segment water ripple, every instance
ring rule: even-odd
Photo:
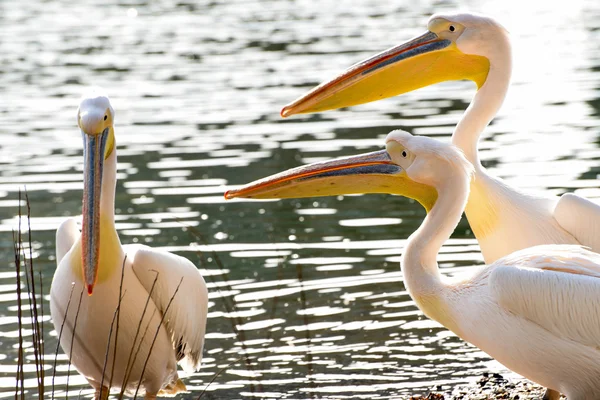
[[[3,35],[0,74],[2,129],[0,152],[0,249],[6,261],[0,273],[0,397],[13,395],[18,331],[12,244],[7,235],[17,228],[18,191],[26,187],[31,201],[31,218],[21,221],[33,229],[32,255],[47,294],[54,270],[54,231],[66,217],[80,215],[82,190],[81,135],[75,123],[77,103],[84,86],[101,85],[109,92],[116,111],[118,170],[116,226],[124,243],[144,243],[188,257],[200,267],[210,289],[209,318],[202,369],[183,378],[194,396],[206,389],[208,398],[269,398],[378,399],[425,392],[434,385],[455,386],[500,365],[420,313],[404,288],[399,263],[407,238],[426,215],[417,203],[395,196],[377,195],[279,201],[224,201],[224,190],[302,163],[381,149],[385,135],[396,127],[447,141],[475,90],[470,82],[447,82],[388,100],[334,112],[280,119],[280,107],[352,63],[422,32],[429,14],[470,6],[459,1],[430,4],[361,1],[346,9],[334,1],[276,1],[211,2],[76,3],[62,0],[53,2],[4,2],[0,16]],[[600,15],[592,0],[522,4],[517,16],[509,2],[483,2],[480,8],[506,24],[514,39],[514,81],[500,114],[487,129],[480,143],[480,158],[490,172],[521,188],[551,194],[573,192],[600,200],[600,85]],[[438,255],[443,275],[465,274],[484,260],[465,220]],[[56,358],[56,396],[66,396],[68,361],[62,352]],[[45,315],[46,371],[51,371],[57,334]],[[92,394],[85,379],[71,369],[68,392],[70,397]],[[28,363],[24,372],[26,388],[35,390],[35,372]],[[31,337],[25,337],[26,356],[31,360]],[[24,317],[23,334],[30,334],[29,316]],[[102,23],[89,25],[89,15]],[[48,296],[42,299],[47,314]]]

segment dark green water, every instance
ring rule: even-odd
[[[200,250],[208,259],[201,268],[209,284],[211,300],[203,369],[184,379],[196,397],[218,371],[224,370],[209,387],[205,398],[348,398],[383,399],[423,392],[434,385],[457,385],[500,365],[421,315],[404,289],[398,263],[405,240],[420,223],[425,212],[416,204],[403,198],[381,195],[265,202],[224,201],[222,194],[228,188],[307,162],[380,149],[386,134],[395,127],[447,140],[475,90],[468,82],[445,83],[392,99],[337,112],[280,119],[279,108],[316,84],[361,59],[422,32],[430,13],[463,8],[484,11],[502,21],[513,34],[515,67],[512,87],[500,114],[482,137],[480,156],[492,173],[521,188],[555,195],[570,191],[599,199],[600,121],[600,11],[595,1],[552,3],[447,1],[426,3],[365,1],[342,7],[338,1],[248,1],[152,2],[0,2],[0,232],[0,389],[9,397],[14,385],[17,335],[15,286],[11,230],[16,227],[18,189],[26,186],[31,201],[35,264],[43,273],[45,288],[49,289],[54,269],[54,232],[63,217],[80,214],[81,196],[82,145],[75,118],[79,97],[87,85],[100,85],[110,94],[115,109],[119,164],[117,203],[119,233],[123,243],[139,242],[177,252],[200,264]],[[440,265],[447,274],[459,273],[482,261],[477,244],[464,220],[440,255]],[[65,396],[67,360],[61,355],[56,380],[60,396]],[[85,380],[73,372],[69,383],[72,397],[89,391]],[[51,358],[57,337],[48,320],[46,354]],[[202,233],[203,241],[185,226]],[[35,377],[30,366],[25,377]]]

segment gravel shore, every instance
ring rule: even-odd
[[[437,390],[434,388],[427,396],[413,396],[409,400],[485,400],[498,399],[521,400],[532,399],[541,400],[544,393],[544,388],[529,381],[524,380],[518,381],[513,381],[505,378],[501,375],[496,373],[485,373],[474,384],[462,386],[455,388],[450,391]],[[561,399],[565,399],[564,395]]]

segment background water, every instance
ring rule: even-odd
[[[485,370],[501,368],[479,351],[420,314],[403,287],[398,261],[406,238],[420,224],[425,212],[416,204],[402,198],[380,195],[260,202],[225,202],[222,195],[226,189],[306,162],[380,149],[386,134],[395,127],[447,140],[474,92],[472,82],[449,82],[391,99],[346,110],[281,120],[280,107],[355,62],[423,32],[430,13],[460,9],[482,10],[503,22],[513,35],[515,67],[511,89],[502,110],[482,138],[480,156],[491,172],[524,189],[551,194],[573,191],[591,198],[600,198],[600,12],[597,1],[532,2],[518,1],[364,1],[345,4],[335,0],[213,1],[62,1],[0,2],[0,226],[0,387],[8,397],[14,385],[17,331],[11,230],[15,228],[19,188],[27,187],[31,203],[35,266],[42,271],[47,293],[55,267],[54,232],[63,217],[80,214],[82,190],[82,142],[75,118],[78,100],[85,87],[98,84],[109,92],[115,109],[119,164],[116,223],[123,243],[139,242],[179,253],[200,265],[200,252],[205,252],[206,262],[202,267],[212,295],[202,370],[184,379],[196,397],[218,371],[223,371],[208,388],[205,398],[390,398],[422,392],[436,384],[451,386],[470,380]],[[465,219],[438,257],[445,274],[453,274],[483,261]],[[70,377],[70,394],[89,393],[84,378]],[[67,362],[63,355],[57,371],[58,390],[65,390]],[[56,334],[47,320],[46,356],[51,357]]]

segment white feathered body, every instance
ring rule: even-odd
[[[414,137],[404,133],[392,133],[387,139],[400,140],[409,150],[418,152],[414,162],[406,169],[407,176],[435,187],[439,197],[421,225],[408,239],[401,261],[405,287],[420,309],[427,315],[491,356],[510,369],[544,386],[566,394],[569,400],[597,400],[600,389],[600,255],[577,245],[539,245],[514,252],[486,266],[477,267],[465,276],[449,278],[441,276],[436,258],[442,245],[451,235],[458,223],[472,187],[471,178],[472,166],[457,149],[424,137]]]
[[[547,197],[529,194],[518,190],[508,185],[502,180],[485,173],[482,167],[477,167],[478,172],[471,183],[471,190],[465,213],[476,236],[485,260],[488,264],[516,251],[534,246],[549,244],[572,244],[585,246],[596,252],[600,251],[600,205],[573,194],[566,194],[560,197]]]
[[[114,258],[121,260],[115,265],[100,265],[100,272],[103,268],[113,271],[105,276],[100,275],[92,296],[88,295],[83,283],[81,271],[81,247],[74,219],[68,219],[57,232],[57,257],[60,261],[54,277],[51,289],[51,314],[58,335],[62,329],[60,341],[61,346],[77,370],[97,389],[101,386],[119,389],[125,384],[128,393],[134,393],[141,377],[140,393],[175,393],[183,388],[178,385],[177,364],[178,360],[186,370],[193,371],[199,367],[203,345],[207,310],[207,293],[204,281],[196,268],[187,259],[139,245],[126,245],[121,247],[123,254]],[[122,265],[123,276],[118,331],[115,311],[118,307]],[[68,241],[69,237],[75,240],[69,251],[60,259]],[[165,318],[161,324],[161,319],[172,296],[173,301]],[[183,279],[177,295],[175,291],[182,277]],[[151,295],[149,293],[156,276],[156,283]],[[114,353],[115,336],[118,348]],[[142,377],[142,371],[147,360],[147,365]],[[73,327],[75,327],[75,340],[73,340]],[[123,267],[123,259],[126,253],[127,257]],[[67,317],[63,326],[65,310]]]
[[[600,255],[577,246],[560,245],[542,245],[516,252],[482,268],[465,280],[447,279],[443,292],[431,297],[411,293],[421,308],[427,315],[448,327],[459,336],[482,350],[510,369],[540,384],[566,394],[570,400],[591,399],[590,393],[600,393],[600,268]]]
[[[75,219],[69,218],[60,225],[56,233],[56,252],[57,268],[52,282],[50,304],[52,319],[63,350],[70,358],[72,365],[94,386],[96,398],[104,398],[107,389],[122,389],[129,393],[137,391],[150,399],[158,395],[172,395],[185,390],[185,385],[178,379],[177,368],[178,361],[187,371],[194,371],[199,367],[203,348],[208,306],[208,294],[205,282],[197,268],[187,259],[170,253],[139,245],[122,246],[115,225],[115,202],[117,171],[117,156],[114,133],[114,111],[107,96],[95,89],[81,99],[77,118],[84,142],[84,176],[82,233],[78,228]]]

